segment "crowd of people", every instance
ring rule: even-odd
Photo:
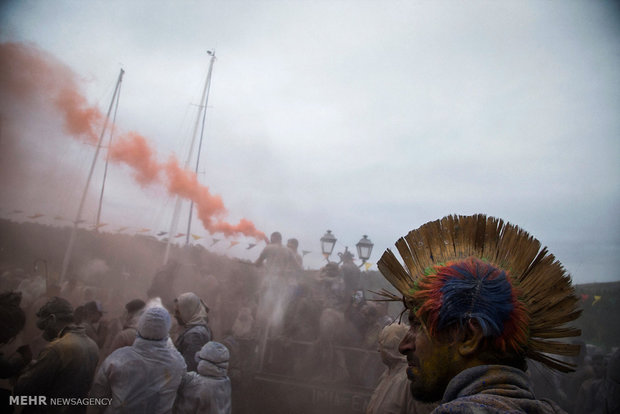
[[[295,238],[283,245],[281,234],[275,231],[256,261],[225,275],[215,275],[198,268],[198,279],[184,277],[183,263],[172,261],[158,270],[143,293],[130,292],[135,298],[121,302],[123,286],[113,287],[106,293],[76,274],[70,274],[60,286],[23,273],[3,274],[0,317],[2,324],[0,368],[5,406],[14,412],[199,413],[223,414],[257,412],[252,405],[252,374],[259,372],[271,372],[300,381],[337,387],[358,387],[369,390],[369,399],[363,410],[368,414],[450,412],[528,412],[617,413],[620,371],[618,350],[605,354],[574,342],[564,348],[554,345],[538,345],[544,354],[528,353],[536,314],[525,308],[505,272],[483,260],[468,256],[466,260],[443,261],[435,251],[434,263],[426,261],[422,272],[416,271],[410,258],[404,260],[408,267],[402,271],[384,255],[379,265],[384,276],[403,296],[388,298],[405,302],[408,318],[388,314],[387,301],[376,301],[362,288],[361,274],[350,253],[342,255],[340,263],[329,262],[319,271],[305,271]],[[47,404],[24,404],[23,396],[46,397]],[[546,364],[567,373],[555,374],[541,367]],[[544,355],[559,350],[561,359],[547,359]],[[552,327],[550,339],[566,332]],[[571,297],[562,290],[557,303]],[[563,306],[561,319],[572,313]],[[312,407],[299,407],[299,411],[312,413]],[[553,305],[546,308],[552,322]],[[525,357],[537,359],[526,364]],[[581,353],[569,359],[576,349]]]

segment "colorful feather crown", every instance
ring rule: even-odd
[[[550,355],[573,356],[579,354],[579,345],[560,342],[555,339],[579,336],[581,330],[563,325],[578,318],[581,312],[570,278],[563,267],[546,248],[541,248],[540,242],[518,227],[499,219],[479,214],[471,216],[449,216],[425,224],[401,238],[395,244],[404,262],[404,267],[389,248],[378,261],[378,268],[386,279],[401,293],[401,297],[384,290],[380,293],[389,300],[403,300],[406,306],[426,322],[431,335],[452,323],[465,323],[470,319],[477,319],[486,336],[494,338],[494,345],[501,350],[511,350],[563,372],[573,371],[573,365]]]

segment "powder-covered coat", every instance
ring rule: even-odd
[[[231,414],[231,382],[227,375],[228,361],[228,351],[226,351],[226,358],[223,359],[206,355],[202,356],[208,359],[200,359],[197,368],[197,372],[190,372],[186,374],[180,387],[175,405],[175,414],[199,413],[210,414]]]
[[[102,364],[96,376],[90,395],[92,397],[112,397],[112,404],[105,409],[105,413],[143,413],[154,414],[171,412],[179,385],[186,370],[186,366],[182,356],[175,348],[168,343],[168,339],[158,340],[150,340],[137,337],[132,346],[120,348],[110,354]]]
[[[557,404],[549,400],[538,400],[533,393],[528,376],[522,371],[512,367],[500,365],[483,365],[464,370],[450,381],[444,394],[442,402],[433,412],[433,414],[454,413],[472,414],[493,413],[507,413],[548,414],[565,412]]]
[[[185,359],[188,371],[195,371],[197,366],[195,360],[195,354],[208,342],[212,339],[211,329],[205,324],[201,324],[199,325],[190,325],[181,333],[175,342],[175,346]]]

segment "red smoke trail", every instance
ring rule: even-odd
[[[45,53],[33,46],[17,43],[0,43],[0,91],[5,99],[29,100],[42,98],[62,115],[66,131],[74,137],[85,139],[91,142],[98,142],[98,137],[95,131],[101,129],[103,116],[97,108],[89,107],[85,98],[79,91],[74,73],[50,55]],[[143,186],[156,184],[165,185],[169,193],[191,200],[195,203],[199,217],[205,229],[211,233],[222,233],[227,236],[241,234],[260,240],[266,239],[265,234],[257,229],[251,221],[242,218],[236,226],[224,221],[227,211],[220,196],[211,194],[207,187],[199,183],[195,173],[182,169],[173,155],[166,163],[157,162],[157,153],[150,145],[146,138],[135,132],[130,132],[120,136],[109,150],[110,160],[127,165],[133,169],[136,181]]]

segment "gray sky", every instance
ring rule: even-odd
[[[330,228],[339,240],[335,251],[351,248],[366,233],[375,244],[372,263],[402,235],[428,221],[450,214],[486,213],[513,222],[533,234],[559,258],[578,283],[620,280],[619,191],[620,162],[620,9],[617,2],[587,1],[434,1],[21,1],[4,1],[0,9],[1,41],[31,42],[58,58],[82,78],[81,89],[90,102],[106,112],[120,67],[125,70],[117,122],[125,130],[135,130],[147,137],[163,160],[173,153],[184,161],[209,61],[207,49],[216,49],[200,179],[224,200],[231,223],[245,217],[267,234],[276,230],[300,240],[300,249],[312,251],[304,261],[315,269],[323,263],[318,239]],[[17,155],[10,171],[6,165],[7,142],[0,184],[2,217],[15,209],[46,214],[37,221],[51,222],[54,215],[74,216],[94,148],[66,137],[60,125],[51,117],[30,122],[24,141],[8,148]],[[102,220],[111,223],[109,229],[127,226],[167,231],[175,202],[162,188],[138,186],[125,166],[111,165]],[[246,251],[248,240],[238,237],[215,244],[216,252],[255,260],[262,246]],[[92,221],[102,172],[98,167],[84,218]],[[212,239],[196,220],[193,232],[206,237],[199,242],[208,247]],[[229,249],[229,240],[241,242]]]

